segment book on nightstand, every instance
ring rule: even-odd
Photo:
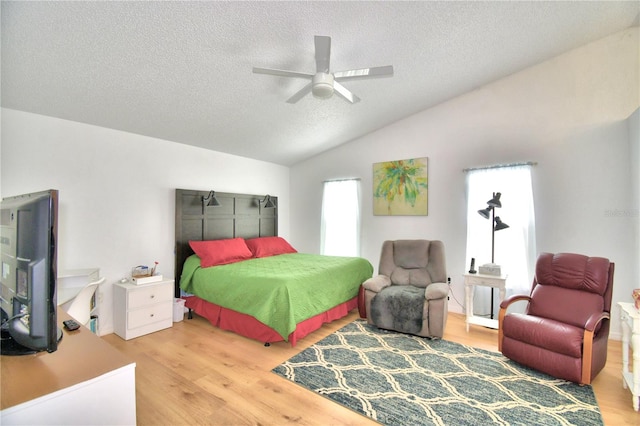
[[[160,274],[158,275],[147,276],[141,277],[132,277],[132,283],[136,284],[137,285],[147,284],[162,281],[164,277]]]

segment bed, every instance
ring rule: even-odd
[[[276,208],[264,208],[263,196],[227,193],[215,193],[219,206],[205,206],[203,200],[210,192],[176,189],[176,297],[184,297],[186,308],[206,318],[215,326],[264,343],[287,341],[294,347],[298,340],[321,327],[325,323],[341,318],[357,307],[360,284],[372,275],[373,267],[366,259],[315,255],[298,252],[277,234],[277,197],[270,197]],[[249,255],[243,250],[243,246],[249,249]]]

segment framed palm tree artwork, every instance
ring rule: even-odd
[[[403,160],[382,162],[373,164],[373,209],[374,215],[428,215],[428,157],[419,158]]]

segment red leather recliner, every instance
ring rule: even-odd
[[[564,253],[558,254],[542,253],[537,260],[535,274],[530,295],[516,295],[506,298],[500,305],[498,346],[503,355],[521,364],[559,378],[582,384],[590,384],[606,363],[612,295],[614,264],[605,258]],[[529,301],[525,313],[507,313],[507,307],[515,301]]]

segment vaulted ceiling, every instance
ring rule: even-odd
[[[289,166],[380,128],[398,120],[587,43],[638,24],[639,2],[467,2],[365,2],[265,2],[109,2],[105,1],[47,2],[2,1],[2,51],[1,86],[2,107],[62,118]],[[361,101],[352,105],[337,95],[323,100],[309,95],[292,105],[285,101],[308,83],[302,79],[253,74],[253,66],[315,73],[314,35],[331,36],[331,71],[387,65],[394,65],[394,77],[343,82]]]

